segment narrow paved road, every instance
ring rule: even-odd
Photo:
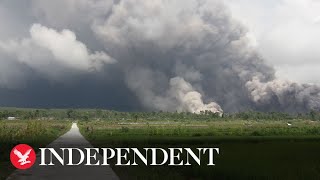
[[[53,180],[62,180],[66,179],[70,180],[72,179],[76,180],[107,179],[117,180],[119,179],[112,169],[108,166],[86,166],[82,165],[76,166],[64,166],[60,165],[50,166],[39,166],[40,162],[40,155],[38,152],[37,157],[37,161],[31,169],[25,170],[17,170],[6,179],[9,180],[40,180],[44,179]],[[84,149],[82,148],[92,147],[92,145],[82,136],[76,123],[73,123],[71,128],[68,132],[57,139],[47,146],[51,148],[74,147]],[[74,162],[79,159],[80,154],[74,157]],[[49,159],[49,153],[46,153],[46,159]],[[100,154],[96,159],[101,159],[102,157]]]

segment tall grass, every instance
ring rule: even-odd
[[[69,127],[68,123],[60,122],[59,123],[52,121],[46,121],[46,122],[35,120],[28,120],[24,121],[10,121],[12,122],[4,121],[0,121],[0,141],[3,142],[21,142],[26,141],[30,142],[39,140],[43,140],[49,137],[55,136],[62,133],[66,131]]]
[[[67,121],[50,121],[28,120],[18,120],[10,121],[2,120],[0,123],[0,165],[1,169],[0,174],[0,179],[5,179],[14,169],[10,162],[9,154],[11,150],[15,145],[23,143],[28,144],[34,148],[35,150],[39,147],[44,147],[58,137],[67,131],[70,127],[71,123]]]

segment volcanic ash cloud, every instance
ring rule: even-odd
[[[108,78],[114,81],[101,81],[101,83],[110,83],[108,87],[117,87],[111,82],[121,83],[138,98],[145,110],[185,111],[198,113],[207,110],[214,112],[232,112],[250,109],[268,111],[306,111],[320,108],[319,86],[300,84],[288,81],[282,81],[276,78],[274,68],[266,63],[260,55],[250,46],[247,36],[247,29],[234,20],[227,8],[219,0],[147,0],[120,0],[116,1],[98,0],[92,1],[86,0],[65,2],[61,0],[44,3],[34,0],[33,5],[33,12],[42,25],[38,24],[33,25],[30,31],[30,37],[9,43],[7,47],[1,42],[0,49],[19,61],[27,64],[34,69],[48,75],[50,80],[56,74],[60,74],[58,79],[69,75],[62,71],[58,71],[66,68],[76,72],[85,72],[91,69],[103,73],[108,72]],[[70,11],[59,14],[61,21],[55,18],[56,12],[51,8],[66,9]],[[99,47],[99,51],[91,51],[89,45]],[[86,39],[89,43],[82,42],[75,37]],[[125,98],[119,97],[118,102],[126,102]],[[120,89],[113,89],[118,92],[127,92]],[[78,29],[77,36],[72,29]],[[85,14],[86,18],[80,18]]]

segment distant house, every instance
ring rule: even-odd
[[[6,118],[9,120],[16,120],[16,117],[10,117]]]

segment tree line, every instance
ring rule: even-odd
[[[160,111],[148,112],[120,112],[111,110],[95,109],[30,109],[8,108],[0,109],[0,119],[4,120],[10,117],[14,117],[21,120],[35,119],[44,120],[62,120],[66,119],[73,120],[131,120],[135,121],[140,120],[204,120],[230,120],[234,119],[251,120],[288,120],[299,119],[320,120],[320,112],[315,111],[311,111],[306,113],[299,113],[271,112],[246,111],[242,112],[228,113],[224,113],[222,116],[218,114],[208,111],[204,111],[199,114],[192,113],[188,112],[164,112]]]

